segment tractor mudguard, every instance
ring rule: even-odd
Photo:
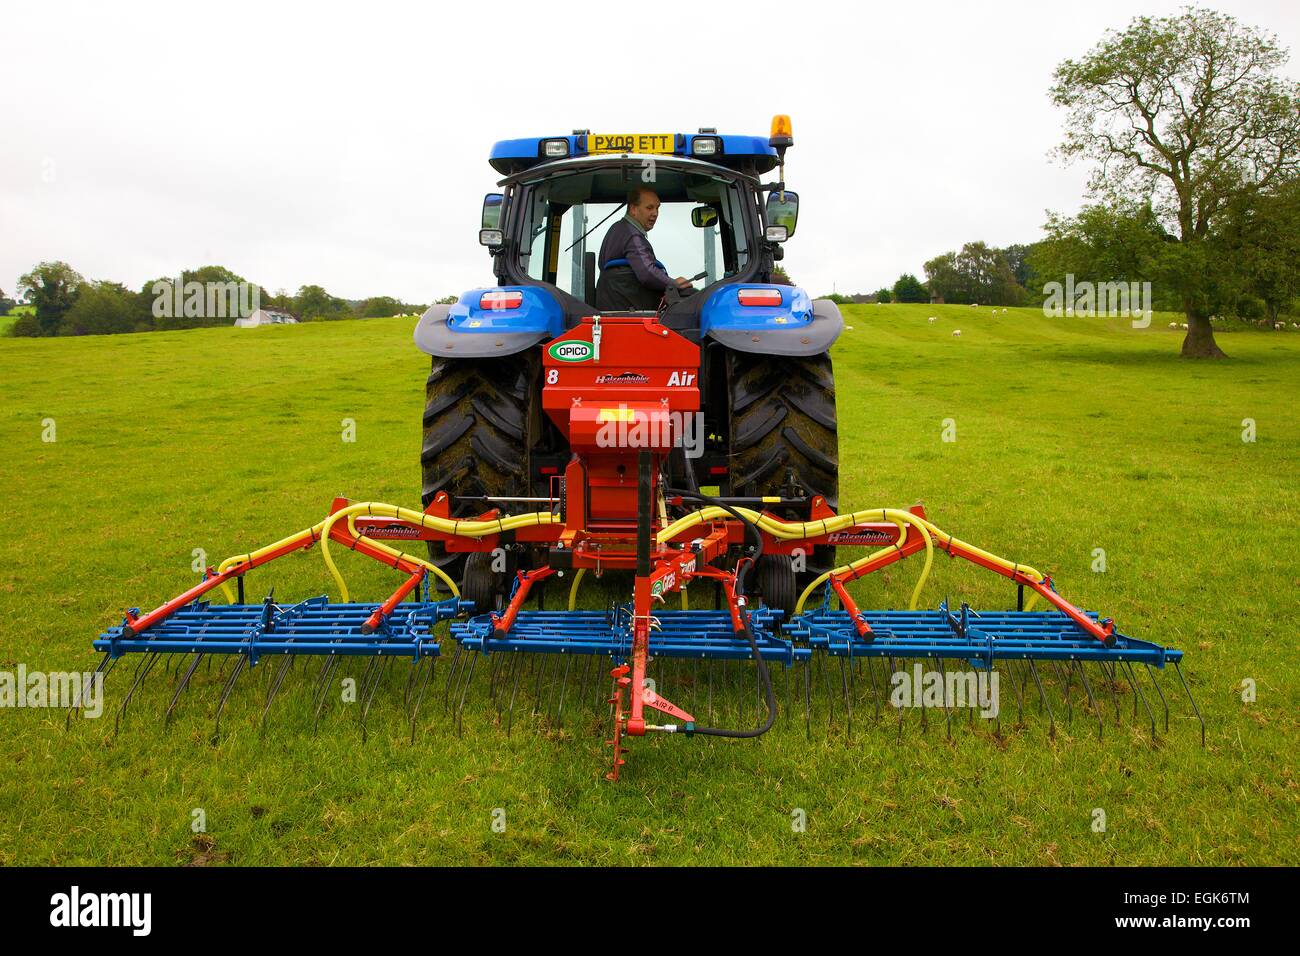
[[[828,299],[812,300],[802,288],[788,286],[739,284],[725,286],[713,295],[701,311],[701,332],[731,349],[744,352],[803,357],[826,353],[843,329],[843,321],[837,305]],[[782,299],[780,305],[741,305],[738,298],[740,290],[780,290]]]
[[[559,303],[542,289],[531,287],[477,289],[464,293],[458,302],[450,305],[433,305],[422,315],[414,331],[414,342],[420,350],[433,356],[463,358],[500,357],[520,352],[541,341],[556,337],[564,332],[564,313]],[[513,307],[482,307],[483,296],[490,294],[498,296],[517,292],[519,304]]]

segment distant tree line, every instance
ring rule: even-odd
[[[36,337],[141,332],[230,325],[242,313],[231,305],[241,301],[245,312],[254,300],[259,308],[287,312],[302,321],[384,317],[425,311],[426,305],[406,303],[388,295],[352,300],[331,295],[319,285],[303,285],[295,296],[281,290],[273,294],[220,265],[205,266],[147,282],[137,291],[116,282],[87,280],[65,261],[42,262],[18,280],[17,294],[22,302],[34,308],[19,315],[9,331],[11,335]],[[0,291],[0,314],[8,314],[19,304]]]

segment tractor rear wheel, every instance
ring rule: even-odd
[[[435,357],[427,380],[421,456],[423,505],[427,506],[438,491],[445,491],[457,500],[465,496],[520,496],[529,495],[530,453],[538,429],[540,390],[537,382],[539,363],[531,351],[500,358],[480,359],[446,359]],[[466,554],[447,554],[441,542],[428,542],[430,559],[456,580],[462,577]],[[491,501],[455,501],[452,517],[470,517],[495,507]]]
[[[803,358],[727,351],[730,435],[730,493],[735,496],[754,497],[794,492],[803,496],[821,495],[832,509],[838,506],[838,445],[835,382],[829,353]],[[806,568],[799,576],[801,586],[822,570],[835,566],[835,547],[819,546],[807,557]],[[784,517],[798,517],[793,510]]]

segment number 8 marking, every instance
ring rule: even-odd
[[[558,381],[558,369],[553,368],[548,370],[546,380],[548,384],[556,384]]]

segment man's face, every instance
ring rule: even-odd
[[[653,192],[648,190],[641,190],[639,204],[628,206],[628,214],[647,231],[652,229],[657,219],[660,203],[659,197]]]

